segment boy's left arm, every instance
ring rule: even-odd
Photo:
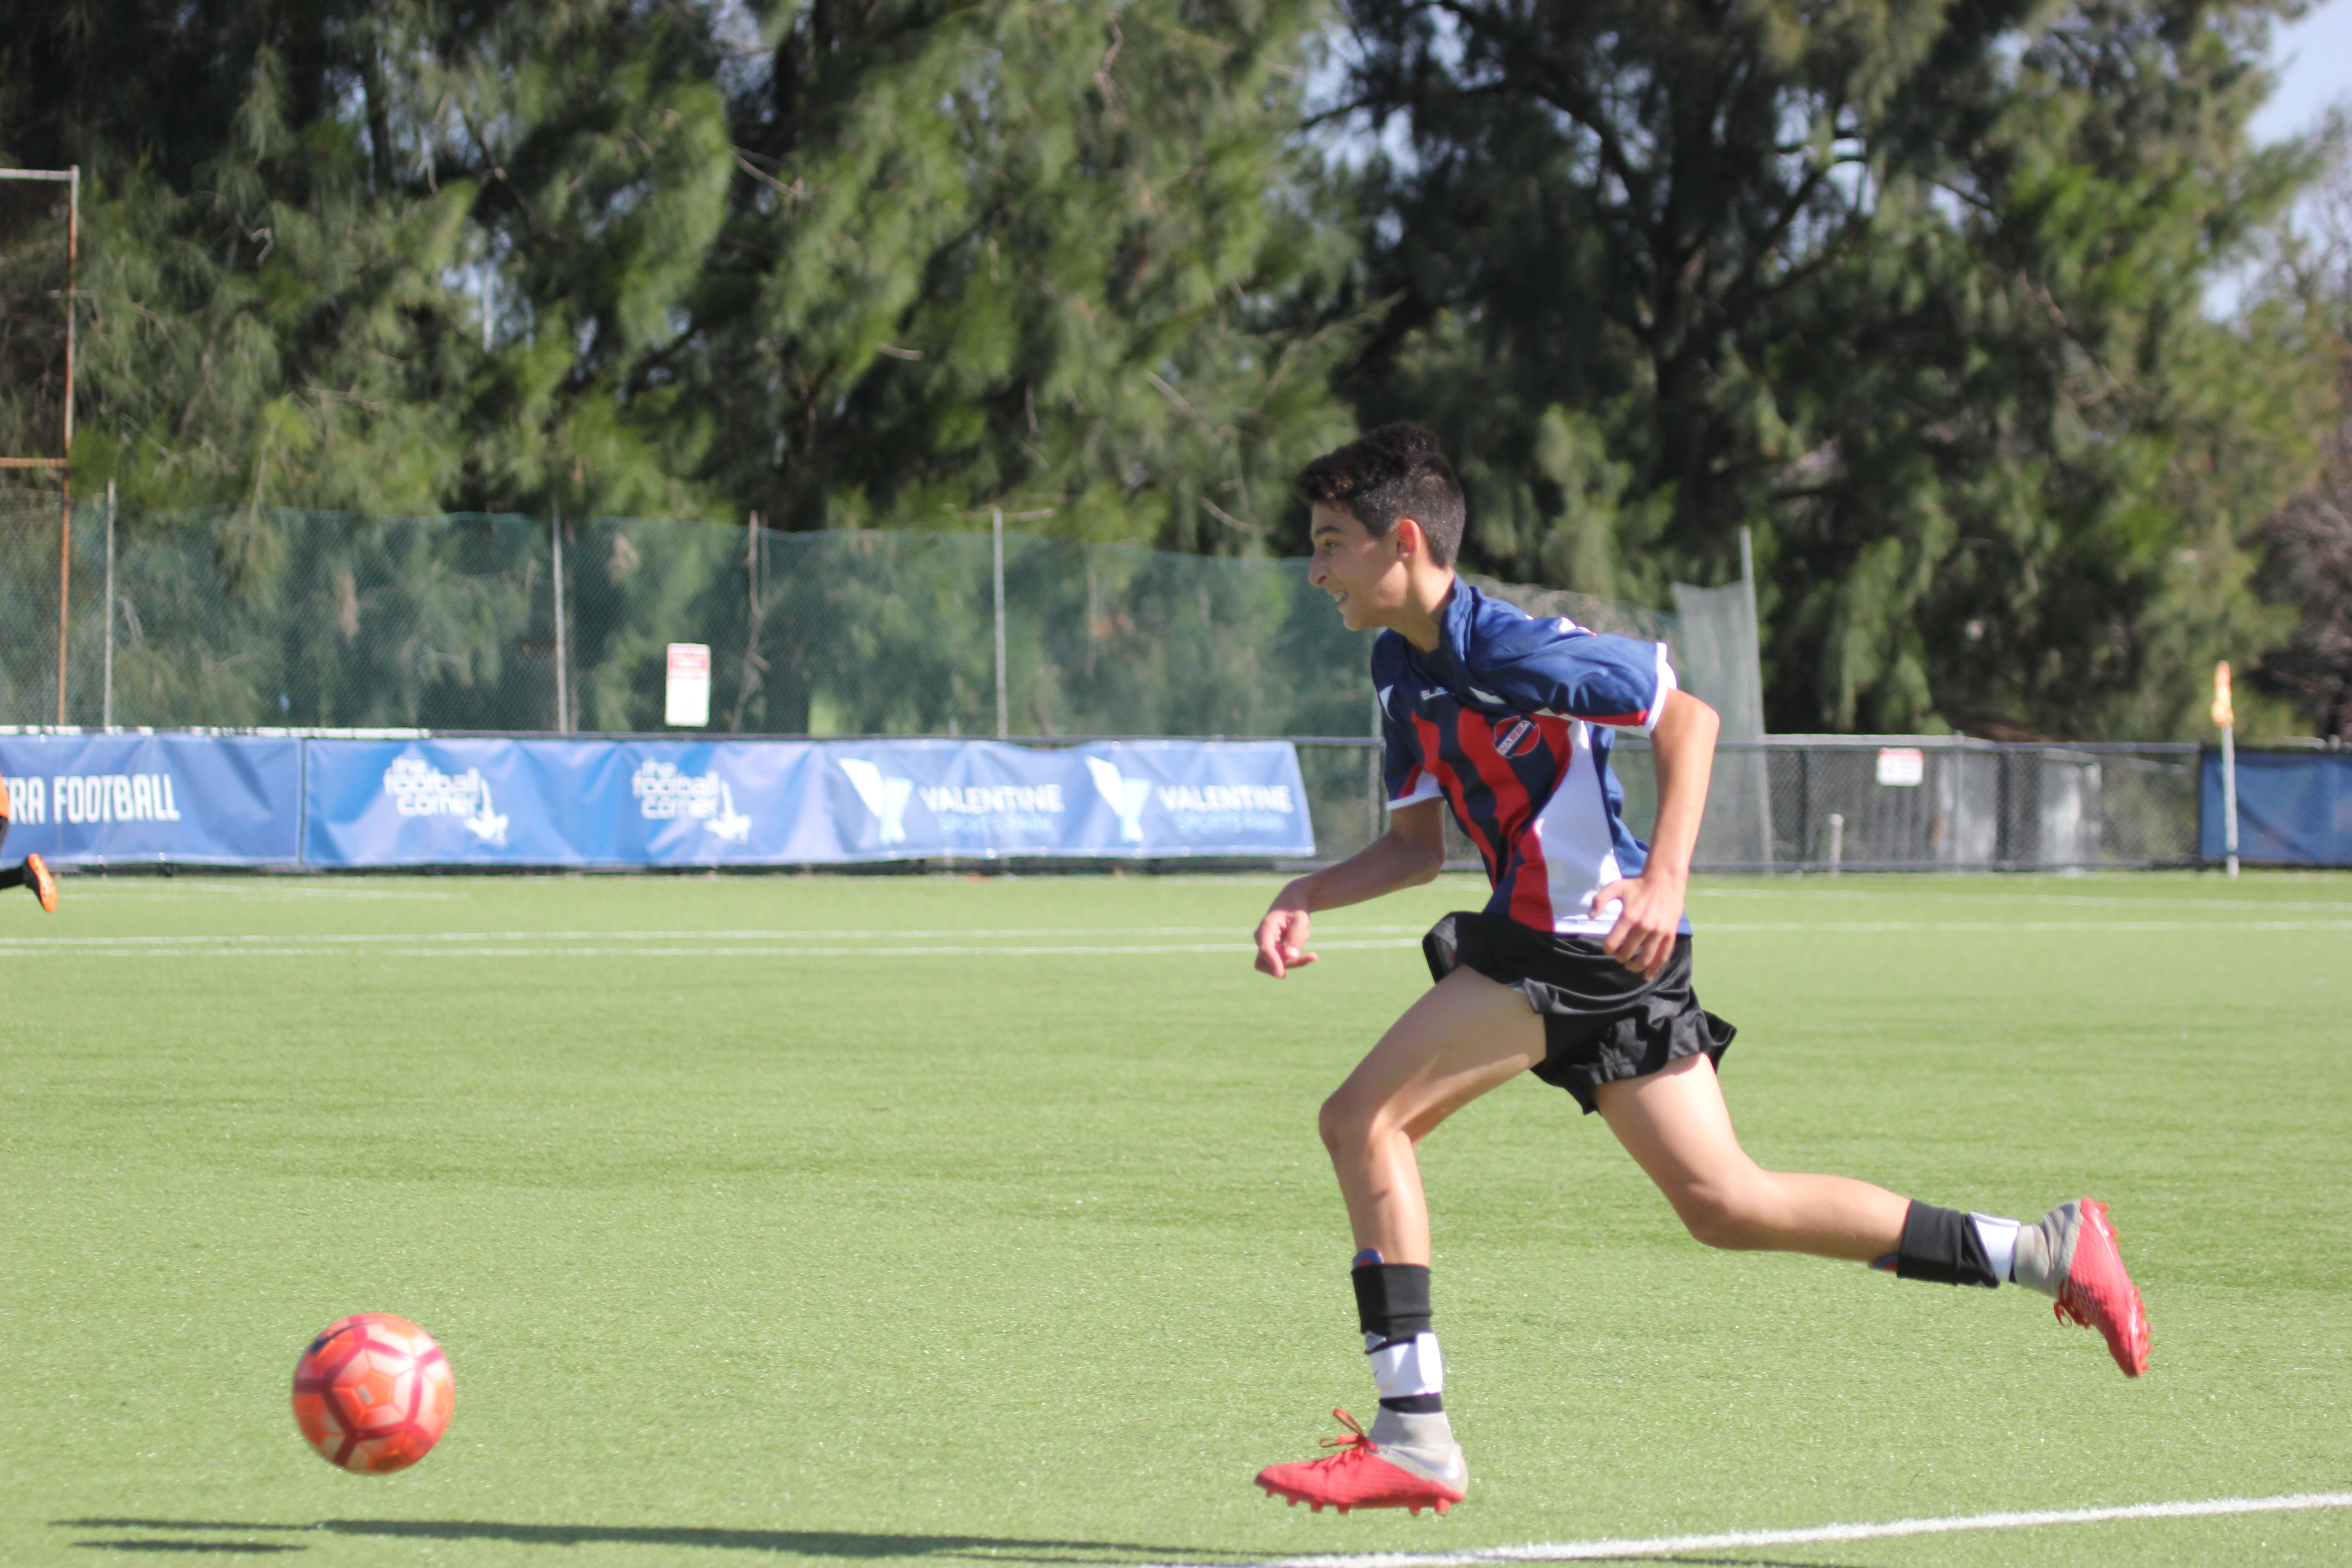
[[[1619,900],[1621,913],[1601,945],[1627,968],[1651,977],[1671,958],[1684,910],[1690,864],[1705,807],[1719,719],[1712,707],[1679,689],[1668,691],[1651,734],[1659,809],[1645,868],[1639,878],[1622,879],[1600,889],[1594,896],[1594,909]]]

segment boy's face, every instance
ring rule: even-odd
[[[1373,535],[1352,513],[1339,508],[1317,503],[1311,512],[1309,581],[1333,596],[1348,629],[1359,631],[1388,624],[1388,616],[1407,604],[1409,553],[1403,520],[1384,537]]]

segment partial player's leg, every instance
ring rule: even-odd
[[[29,853],[21,864],[0,870],[0,890],[21,886],[29,886],[44,910],[52,912],[58,907],[56,880],[40,856]],[[5,843],[11,815],[11,804],[5,779],[0,777],[0,843]]]
[[[58,898],[56,879],[38,854],[28,854],[21,864],[0,870],[0,890],[24,886],[31,889],[44,910],[54,912],[58,906]]]
[[[2147,1363],[2148,1331],[2140,1299],[2125,1270],[2104,1206],[2087,1197],[2062,1205],[2035,1225],[1933,1207],[1847,1177],[1769,1172],[1757,1165],[1738,1144],[1711,1061],[1703,1056],[1685,1058],[1656,1073],[1602,1085],[1597,1092],[1601,1112],[1619,1140],[1659,1187],[1696,1238],[1725,1248],[1789,1250],[1864,1262],[1907,1278],[1990,1287],[2010,1280],[2052,1296],[2061,1317],[2099,1330],[2125,1373],[2137,1377]]]
[[[1758,1166],[1738,1142],[1711,1059],[1702,1055],[1684,1058],[1654,1074],[1601,1085],[1597,1092],[1601,1115],[1622,1145],[1659,1187],[1696,1238],[1717,1248],[1800,1251],[1870,1264],[1899,1250],[1908,1200],[1869,1184],[1839,1176],[1773,1173]]]
[[[1369,1434],[1339,1410],[1351,1436],[1328,1441],[1339,1451],[1321,1460],[1269,1467],[1257,1479],[1268,1492],[1314,1508],[1432,1507],[1442,1512],[1465,1496],[1468,1474],[1442,1405],[1443,1363],[1432,1323],[1429,1286],[1430,1227],[1414,1151],[1418,1142],[1455,1110],[1543,1059],[1545,1030],[1523,994],[1465,968],[1454,970],[1413,1005],[1324,1105],[1319,1121],[1360,1249],[1351,1272],[1361,1329],[1380,1401],[1380,1412]]]
[[[1454,971],[1414,1003],[1324,1104],[1318,1124],[1348,1207],[1356,1246],[1379,1252],[1389,1263],[1426,1267],[1430,1257],[1428,1217],[1415,1159],[1415,1145],[1452,1113],[1542,1060],[1546,1047],[1544,1027],[1522,994],[1465,968]]]

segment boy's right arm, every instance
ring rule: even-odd
[[[1306,950],[1312,911],[1361,902],[1398,889],[1432,881],[1444,865],[1443,801],[1433,798],[1391,809],[1390,826],[1381,837],[1348,859],[1292,881],[1278,894],[1256,931],[1256,969],[1279,980],[1288,970],[1316,962],[1316,955]]]

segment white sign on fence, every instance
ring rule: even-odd
[[[1880,748],[1876,757],[1876,783],[1882,786],[1916,787],[1923,784],[1925,770],[1924,752],[1920,748]]]
[[[709,645],[673,643],[667,646],[667,660],[665,721],[671,726],[704,727],[709,721],[711,664]]]

